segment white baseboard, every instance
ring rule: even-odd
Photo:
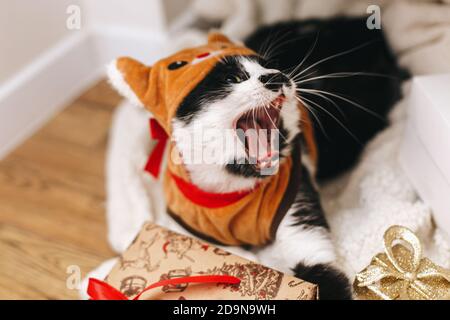
[[[116,30],[101,30],[85,32],[75,32],[41,55],[15,76],[0,87],[0,159],[29,137],[52,117],[57,112],[88,87],[105,75],[105,65],[112,59],[122,55],[131,55],[149,64],[162,54],[165,36],[142,31],[118,29]]]

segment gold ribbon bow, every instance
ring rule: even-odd
[[[436,265],[430,260],[426,258],[422,258],[422,246],[420,241],[416,235],[409,229],[401,226],[392,226],[384,233],[384,241],[385,253],[377,254],[372,260],[369,266],[356,275],[354,283],[354,290],[359,299],[374,299],[393,300],[397,299],[406,300],[427,300],[450,299],[450,271]]]

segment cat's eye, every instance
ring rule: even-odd
[[[176,61],[169,64],[168,67],[169,70],[174,70],[178,69],[182,67],[188,63],[189,62],[185,61],[179,60],[181,61]]]
[[[239,83],[243,81],[242,77],[241,77],[237,75],[228,75],[225,80],[226,80],[227,83]]]

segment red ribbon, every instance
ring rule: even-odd
[[[225,193],[213,193],[204,191],[193,184],[172,173],[171,175],[179,189],[187,199],[198,205],[208,208],[218,208],[230,205],[238,201],[250,193],[253,190],[248,190]],[[160,170],[165,148],[168,140],[168,135],[159,123],[155,119],[151,118],[150,121],[150,132],[152,139],[158,140],[157,143],[151,153],[145,166],[145,171],[149,172],[155,179],[159,177]]]
[[[227,275],[204,275],[202,276],[191,276],[162,280],[147,287],[135,297],[131,300],[138,300],[141,295],[147,291],[157,287],[190,283],[216,283],[231,284],[235,285],[241,282],[239,278]],[[107,283],[103,281],[93,278],[89,278],[89,282],[87,292],[91,300],[129,300],[128,297]]]
[[[234,203],[238,201],[253,191],[252,189],[227,193],[215,193],[207,192],[199,188],[195,185],[191,183],[186,181],[180,177],[172,173],[171,175],[179,189],[187,199],[198,205],[209,208],[218,208],[226,206]]]
[[[144,169],[146,171],[156,178],[160,177],[159,176],[162,160],[164,155],[164,151],[167,143],[168,137],[167,133],[165,131],[162,127],[155,119],[151,118],[149,121],[150,127],[150,134],[152,138],[158,141],[151,153],[148,159]]]

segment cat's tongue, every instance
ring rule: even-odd
[[[243,123],[238,123],[238,128],[243,130],[243,132],[245,135],[245,144],[249,159],[252,161],[260,162],[270,155],[271,148],[270,133],[265,129],[257,122],[253,123],[252,121],[246,124],[244,120]]]
[[[269,108],[265,110],[259,110],[245,114],[238,120],[236,127],[237,129],[241,129],[246,138],[241,140],[245,143],[245,145],[249,161],[261,168],[270,166],[271,161],[278,151],[275,147],[276,134],[271,130],[278,129],[279,115],[279,109],[273,108]]]

